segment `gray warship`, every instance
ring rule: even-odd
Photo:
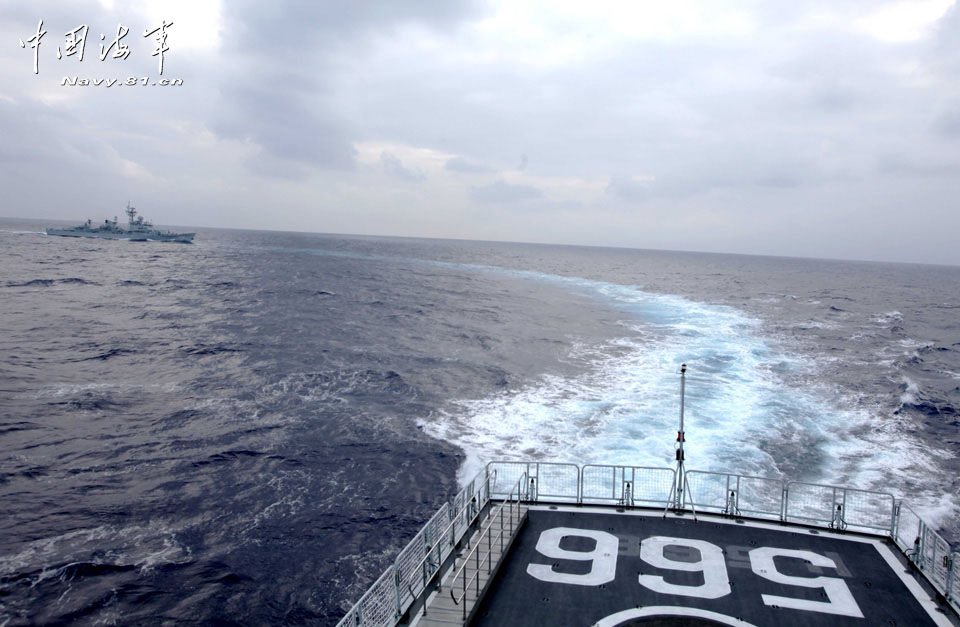
[[[64,228],[45,228],[45,234],[50,235],[69,237],[81,237],[138,241],[160,241],[169,242],[192,243],[195,233],[177,233],[170,231],[162,231],[154,228],[152,223],[137,215],[137,210],[128,203],[125,212],[128,217],[128,223],[126,228],[120,227],[116,217],[112,220],[107,219],[101,224],[94,225],[89,219],[83,224],[76,227]]]

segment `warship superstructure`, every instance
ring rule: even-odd
[[[61,228],[45,228],[45,234],[50,235],[69,237],[80,237],[129,240],[136,241],[158,241],[188,243],[192,243],[195,233],[177,233],[170,231],[162,231],[153,227],[152,223],[137,215],[137,210],[128,203],[125,212],[128,217],[128,223],[126,228],[119,226],[117,217],[112,220],[107,219],[101,224],[94,225],[90,219],[77,227]]]

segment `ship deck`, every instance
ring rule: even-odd
[[[492,461],[449,502],[444,503],[340,622],[337,627],[538,626],[724,625],[785,627],[811,625],[931,625],[960,627],[960,553],[903,501],[883,492],[721,472],[648,467],[539,462]]]
[[[456,624],[487,627],[511,625],[537,626],[727,625],[784,627],[822,625],[959,625],[955,615],[914,573],[889,540],[871,536],[710,515],[673,515],[654,510],[620,510],[610,507],[532,505],[503,556],[492,555],[489,575],[483,574],[478,605],[475,595],[468,594],[468,617],[462,619],[463,605],[450,603],[450,574],[431,599],[425,616],[412,615],[410,623],[422,627]]]

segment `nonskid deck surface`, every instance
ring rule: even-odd
[[[530,508],[528,518],[470,624],[485,627],[515,625],[536,626],[721,625],[792,627],[796,626],[955,625],[905,569],[885,540],[762,523],[743,523],[717,517],[667,516],[636,511],[620,513],[610,510],[543,506]]]

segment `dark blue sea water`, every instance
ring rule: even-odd
[[[353,237],[238,231],[201,231],[192,245],[57,238],[39,235],[44,223],[0,220],[0,627],[31,624],[334,624],[462,480],[494,457],[671,466],[679,399],[679,364],[687,362],[687,466],[889,490],[905,498],[953,539],[960,537],[960,268],[498,243]]]

